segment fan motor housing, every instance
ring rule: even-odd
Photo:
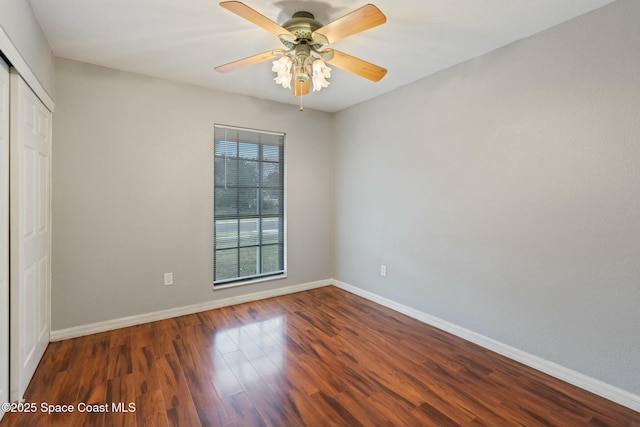
[[[284,28],[294,35],[300,40],[312,40],[312,33],[323,26],[322,24],[315,19],[313,14],[303,11],[299,11],[293,14],[292,18],[285,22],[282,26]]]

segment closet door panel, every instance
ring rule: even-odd
[[[9,401],[9,104],[9,69],[5,62],[0,58],[0,404]],[[0,419],[5,414],[0,407]]]
[[[50,208],[51,114],[21,78],[12,70],[10,80],[11,84],[10,183],[10,207],[12,220],[10,225],[11,257],[11,313],[10,362],[11,366],[10,389],[10,400],[21,399],[49,341],[50,327]]]

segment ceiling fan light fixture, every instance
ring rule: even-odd
[[[313,91],[319,91],[323,88],[328,87],[329,83],[326,79],[331,77],[331,69],[325,63],[322,58],[318,58],[313,61],[312,68],[312,77]]]
[[[283,86],[283,88],[291,89],[291,83],[294,78],[296,82],[304,83],[311,78],[314,92],[320,91],[322,88],[326,88],[329,84],[327,80],[331,75],[331,68],[328,67],[322,58],[311,55],[307,56],[303,55],[297,57],[293,52],[282,56],[273,62],[272,71],[276,73],[276,77],[274,79],[275,83]]]
[[[313,84],[313,91],[316,92],[330,85],[326,78],[330,78],[331,69],[325,63],[326,58],[332,58],[333,54],[332,50],[322,51],[317,51],[311,46],[305,43],[300,43],[287,52],[282,52],[282,56],[277,60],[273,62],[272,71],[276,72],[275,83],[281,85],[285,88],[290,88],[292,79],[297,83],[305,83],[310,79]],[[303,94],[309,93],[305,90]]]
[[[274,79],[275,83],[281,85],[285,88],[290,89],[291,87],[292,73],[291,74],[292,61],[290,57],[285,55],[273,62],[272,71],[276,72],[276,76]]]

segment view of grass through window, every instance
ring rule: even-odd
[[[214,286],[267,276],[284,274],[284,134],[267,132],[215,125],[214,196]]]

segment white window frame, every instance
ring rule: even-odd
[[[286,200],[286,153],[285,134],[281,132],[266,131],[219,124],[214,124],[214,188],[213,195],[214,207],[213,230],[213,288],[217,289],[287,278]],[[240,161],[258,166],[258,184],[245,187],[242,182]],[[242,275],[242,253],[250,253],[252,248],[256,248],[256,274]],[[252,192],[256,190],[256,212],[241,212],[240,195],[242,191]],[[228,252],[230,257],[238,256],[235,266],[238,274],[232,277],[219,274],[218,268],[225,268],[224,260],[217,258]],[[263,185],[263,168],[276,165],[279,172],[279,186]],[[235,213],[216,210],[216,201],[229,194],[235,194],[236,199]],[[278,213],[263,211],[265,191],[273,190],[278,196]],[[277,248],[278,255],[275,260],[279,263],[275,270],[264,271],[263,266],[266,255],[265,248]],[[262,238],[272,230],[263,228],[268,223],[275,224],[278,241],[265,243]],[[264,146],[270,147],[279,146],[278,161],[264,157],[265,150]],[[237,227],[237,232],[229,231],[236,236],[231,237],[231,242],[224,242],[218,234],[223,232],[229,227]],[[258,158],[242,157],[242,147],[250,147],[255,144]],[[253,231],[258,243],[246,244],[242,243]],[[235,157],[227,158],[226,151],[236,143]],[[229,184],[228,179],[228,173],[236,173],[235,181]],[[235,169],[227,168],[228,161],[237,162]],[[256,227],[255,230],[243,230],[243,224]],[[224,170],[216,171],[216,164],[219,169],[224,163]]]

